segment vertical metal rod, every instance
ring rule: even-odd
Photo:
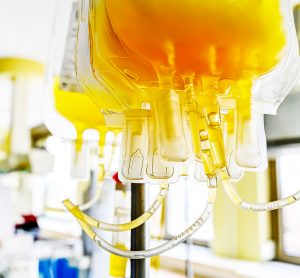
[[[145,209],[147,196],[146,195],[146,184],[131,184],[131,219],[133,220],[140,216],[140,215],[144,213]],[[141,250],[146,249],[147,245],[147,233],[146,224],[144,224],[139,227],[131,231],[131,250],[137,251]],[[131,278],[148,278],[149,265],[149,260],[145,259],[141,259],[139,260],[131,260]]]

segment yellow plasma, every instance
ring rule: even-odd
[[[158,74],[166,68],[170,68],[180,75],[187,75],[194,74],[202,76],[217,76],[236,80],[241,78],[249,71],[256,76],[267,72],[278,63],[278,55],[285,43],[285,37],[282,25],[283,20],[280,11],[280,0],[245,0],[241,1],[223,0],[206,1],[192,0],[187,1],[173,0],[160,1],[132,0],[121,1],[115,0],[105,0],[109,16],[113,29],[119,38],[127,47],[152,64]]]
[[[57,82],[54,92],[55,102],[55,107],[59,113],[75,125],[76,129],[80,130],[89,128],[93,128],[98,129],[104,126],[104,117],[102,114],[92,102],[85,93],[71,92],[67,92],[59,89],[59,83]]]
[[[77,132],[77,136],[76,143],[77,150],[80,150],[82,142],[82,137],[84,130],[89,129],[89,128],[98,130],[100,132],[105,130],[105,124],[104,117],[100,110],[96,107],[85,93],[73,92],[68,92],[64,91],[59,88],[59,83],[58,80],[55,84],[54,95],[55,105],[56,110],[65,118],[71,122],[75,127]],[[105,140],[104,136],[100,136],[100,140]]]

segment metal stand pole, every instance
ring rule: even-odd
[[[144,213],[146,204],[146,184],[131,184],[131,220],[135,219]],[[141,250],[146,249],[147,243],[147,235],[146,224],[145,224],[131,231],[131,250],[137,251]],[[149,269],[148,265],[150,260],[145,259],[141,259],[139,260],[131,260],[131,278],[149,278]]]

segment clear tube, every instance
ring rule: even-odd
[[[208,201],[204,210],[201,215],[197,218],[195,222],[181,233],[169,241],[156,247],[147,250],[137,251],[133,251],[123,250],[115,247],[102,238],[88,225],[79,220],[78,221],[80,225],[86,234],[100,247],[109,252],[119,256],[124,257],[131,259],[143,259],[158,255],[167,251],[175,247],[184,241],[189,237],[193,235],[206,221],[212,213],[216,197],[217,187],[209,187],[208,196]]]
[[[207,125],[207,129],[209,136],[209,140],[210,142],[212,155],[214,164],[216,168],[221,168],[225,167],[226,163],[225,158],[225,153],[224,149],[223,136],[221,128],[221,123],[220,118],[219,109],[216,105],[215,107],[208,109],[212,111],[207,111],[207,119],[208,123]]]
[[[180,95],[173,90],[169,89],[162,89],[156,91],[153,95],[153,101],[152,99],[151,107],[153,110],[156,123],[155,127],[158,134],[159,149],[161,157],[168,163],[170,164],[178,162],[184,162],[188,160],[189,156],[189,151],[185,134],[183,113],[182,109],[182,105]]]
[[[221,182],[227,194],[232,201],[234,203],[240,207],[244,209],[253,211],[258,212],[269,211],[279,209],[292,204],[300,200],[300,190],[289,196],[282,199],[270,202],[264,203],[251,204],[244,201],[242,199],[235,189],[230,179],[226,169],[221,169],[218,173],[220,178],[220,182]]]
[[[161,184],[160,187],[160,191],[157,197],[150,207],[146,212],[136,219],[130,222],[121,224],[112,224],[100,221],[82,212],[79,207],[74,205],[69,199],[64,200],[63,203],[64,205],[75,218],[79,221],[93,227],[108,231],[117,232],[121,232],[131,230],[138,227],[144,223],[153,216],[153,215],[161,205],[167,194],[169,188],[169,184]]]
[[[227,165],[226,167],[229,175],[232,180],[238,180],[242,177],[244,172],[243,169],[238,166],[235,160],[236,140],[235,141],[236,131],[236,126],[234,120],[234,116],[236,112],[236,108],[231,108],[235,106],[235,100],[227,99],[227,103],[223,100],[223,106],[225,103],[225,108],[221,108],[221,116],[223,136],[224,140],[225,152],[225,156],[227,161]],[[226,107],[226,104],[229,105],[230,108]],[[230,102],[232,103],[230,106]]]
[[[158,146],[157,133],[154,123],[153,117],[148,117],[148,135],[149,137],[148,154],[146,170],[146,173],[151,182],[158,183],[162,183],[167,182],[171,183],[176,182],[179,178],[179,171],[173,167],[168,165],[162,160]]]
[[[136,183],[144,181],[146,168],[147,156],[148,152],[147,127],[147,119],[150,115],[150,111],[141,109],[139,110],[132,110],[126,111],[124,118],[124,125],[122,141],[123,141],[122,147],[121,164],[121,170],[119,173],[119,177],[121,181]]]

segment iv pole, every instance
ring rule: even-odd
[[[146,202],[147,197],[146,192],[146,184],[131,184],[131,220],[134,220],[145,212]],[[137,251],[147,249],[147,230],[146,223],[135,229],[131,230],[131,250]],[[131,260],[131,278],[149,278],[149,265],[150,259],[141,259],[139,260]]]

